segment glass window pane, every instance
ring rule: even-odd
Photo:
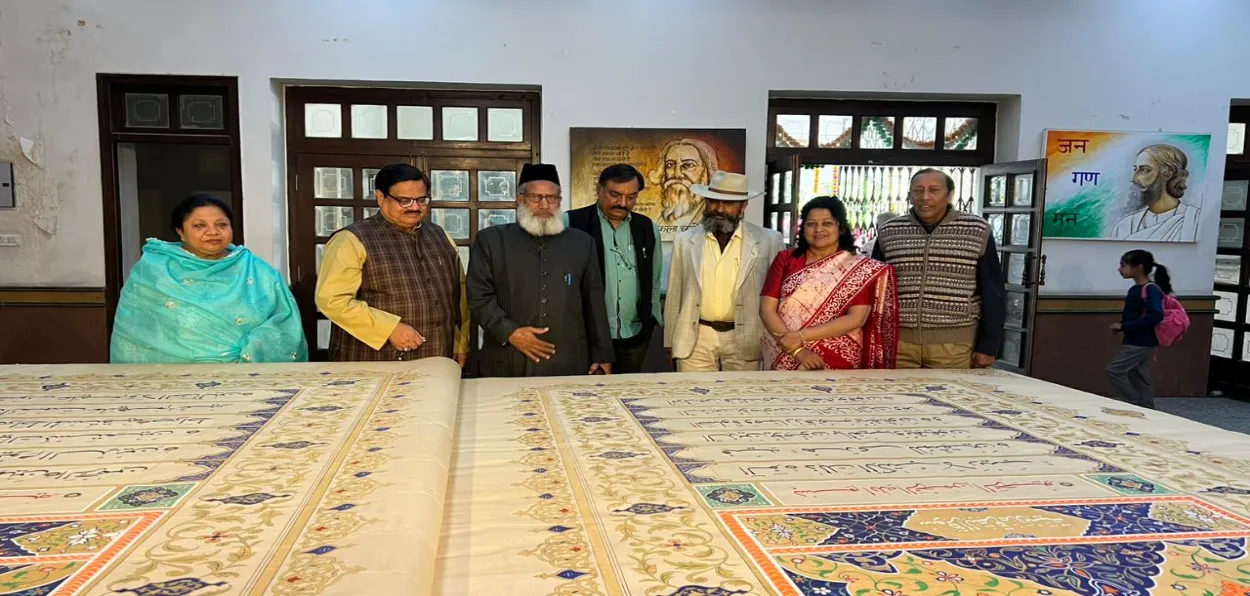
[[[1003,246],[1004,222],[1005,216],[1002,214],[990,214],[987,219],[990,225],[996,246]]]
[[[1224,181],[1222,197],[1222,209],[1239,211],[1247,209],[1247,199],[1250,194],[1250,180]]]
[[[1017,175],[1014,180],[1014,185],[1013,206],[1031,206],[1033,201],[1033,174],[1025,174],[1023,175]]]
[[[355,105],[351,105],[352,128],[352,138],[363,139],[385,139],[388,135],[388,119],[386,105]]]
[[[342,119],[341,104],[305,104],[305,136],[312,138],[338,138],[342,136]]]
[[[483,201],[516,201],[516,171],[508,171],[480,170],[478,174],[478,200]]]
[[[487,112],[488,128],[487,140],[494,142],[524,142],[524,110],[519,108],[488,108]]]
[[[853,116],[837,116],[821,115],[818,120],[818,143],[821,148],[852,148],[852,130]]]
[[[124,98],[125,106],[125,120],[127,128],[168,128],[170,124],[169,109],[169,100],[167,94],[127,93]]]
[[[362,194],[360,198],[367,201],[374,201],[376,198],[374,193],[376,177],[379,169],[364,168],[362,171]]]
[[[769,214],[769,223],[768,228],[780,232],[779,221],[779,212],[774,211]]]
[[[1211,348],[1211,355],[1231,359],[1233,354],[1234,336],[1234,330],[1218,327],[1214,327]]]
[[[353,173],[351,168],[321,167],[314,167],[314,198],[323,199],[353,199]]]
[[[1233,255],[1217,255],[1215,266],[1215,283],[1234,285],[1239,285],[1240,281],[1241,265],[1241,257]]]
[[[943,148],[947,150],[977,150],[978,118],[956,118],[948,117],[945,121]]]
[[[467,272],[467,267],[469,262],[470,252],[470,247],[466,246],[457,246],[456,249],[461,261],[462,271]]]
[[[317,236],[328,237],[341,228],[351,224],[353,221],[352,207],[315,206],[315,227]]]
[[[317,322],[317,349],[325,350],[329,348],[331,329],[331,322],[326,319],[319,319]]]
[[[397,138],[404,140],[433,140],[434,136],[433,115],[433,108],[428,106],[397,106]]]
[[[380,212],[380,208],[376,207],[367,207],[363,208],[364,218],[372,217],[376,215]]]
[[[1250,362],[1250,333],[1246,333],[1243,337],[1243,342],[1242,361]]]
[[[431,175],[433,186],[432,193],[432,199],[436,201],[470,201],[469,170],[432,170]]]
[[[321,243],[315,244],[315,257],[316,269],[319,273],[322,263],[325,244]]]
[[[442,139],[448,141],[478,141],[478,109],[470,107],[443,107],[442,112]]]
[[[783,228],[782,233],[784,242],[787,246],[791,243],[793,231],[792,212],[788,210],[782,213],[782,224]]]
[[[772,175],[771,182],[770,203],[774,205],[779,204],[779,198],[781,178],[780,173],[775,173]]]
[[[1006,364],[1017,367],[1022,367],[1023,344],[1025,335],[1019,332],[1009,330],[1005,332],[1002,353],[1002,361]]]
[[[1019,286],[1023,286],[1025,277],[1025,254],[1015,253],[1004,253],[1007,263],[1007,283]]]
[[[793,176],[791,171],[786,171],[784,174],[783,185],[781,195],[783,204],[790,204],[792,201]]]
[[[1245,149],[1246,123],[1236,122],[1238,123],[1230,123],[1228,127],[1227,146],[1227,154],[1234,155],[1240,155],[1244,153]]]
[[[989,205],[994,206],[1006,206],[1006,192],[1007,177],[1003,175],[991,177],[989,192]]]
[[[778,114],[776,118],[776,132],[775,147],[808,147],[810,143],[810,129],[811,117],[807,115],[790,115]]]
[[[1218,246],[1222,248],[1243,248],[1244,232],[1245,219],[1221,219],[1218,235]]]
[[[470,238],[470,211],[467,209],[431,209],[431,221],[445,230],[453,239],[460,240],[466,240]]]
[[[1028,246],[1029,244],[1031,215],[1027,214],[1018,214],[1011,217],[1011,245],[1016,246]]]
[[[867,149],[891,149],[895,147],[894,130],[894,117],[865,117],[862,124],[860,148]]]
[[[1007,311],[1006,324],[1011,326],[1020,327],[1024,327],[1025,316],[1027,300],[1027,293],[1017,292],[1007,292]]]
[[[904,121],[902,145],[903,149],[934,149],[936,145],[936,137],[937,119],[933,117],[905,117]]]
[[[1236,322],[1237,293],[1216,291],[1214,293],[1217,299],[1215,319],[1230,322]]]
[[[179,126],[184,129],[221,130],[225,128],[224,107],[224,99],[218,95],[202,95],[190,94],[180,96],[180,113]]]
[[[479,218],[478,227],[479,232],[486,228],[498,225],[505,225],[511,223],[515,223],[515,209],[479,209],[478,214]]]

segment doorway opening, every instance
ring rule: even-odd
[[[1250,236],[1245,233],[1250,220],[1250,157],[1246,141],[1247,128],[1250,123],[1250,105],[1234,105],[1230,111],[1227,140],[1225,174],[1222,190],[1213,293],[1218,297],[1211,345],[1210,388],[1239,396],[1250,396]]]
[[[132,267],[139,259],[146,238],[178,239],[168,220],[175,205],[190,194],[208,194],[232,206],[235,244],[243,244],[243,233],[238,116],[237,79],[233,77],[99,74],[97,80],[102,174],[107,314],[110,334],[120,292]]]
[[[857,243],[862,246],[875,237],[877,215],[888,212],[900,214],[906,212],[908,185],[912,174],[924,168],[935,168],[950,174],[957,184],[953,207],[980,215],[980,167],[994,163],[997,104],[985,102],[894,101],[772,98],[769,103],[766,194],[764,226],[781,232],[788,245],[794,243],[801,207],[816,196],[833,195],[844,201]]]

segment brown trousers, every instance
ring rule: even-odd
[[[973,344],[967,343],[929,344],[923,345],[904,342],[899,342],[898,346],[897,369],[915,369],[919,368],[936,369],[972,369],[973,351]]]

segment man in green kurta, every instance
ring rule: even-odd
[[[605,282],[605,303],[615,356],[613,372],[617,374],[640,373],[642,369],[653,332],[663,317],[659,297],[663,264],[659,229],[651,219],[633,210],[644,185],[642,174],[630,164],[617,164],[604,169],[599,176],[596,204],[569,211],[566,220],[571,227],[584,231],[594,239],[599,250],[599,263]]]
[[[558,376],[611,373],[614,359],[604,300],[604,287],[594,240],[581,230],[567,229],[561,216],[561,194],[556,167],[545,164],[525,164],[519,178],[517,202],[517,223],[495,226],[479,231],[471,248],[467,284],[469,306],[474,319],[485,332],[478,370],[483,377]]]

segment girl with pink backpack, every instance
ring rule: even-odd
[[[1146,408],[1154,408],[1154,398],[1151,382],[1151,364],[1157,347],[1172,345],[1183,336],[1189,325],[1188,317],[1180,303],[1172,294],[1173,289],[1167,268],[1155,262],[1154,257],[1149,251],[1133,250],[1124,254],[1120,261],[1119,272],[1122,278],[1134,280],[1134,286],[1128,291],[1121,321],[1111,325],[1112,333],[1123,333],[1123,346],[1105,368],[1114,398]]]

